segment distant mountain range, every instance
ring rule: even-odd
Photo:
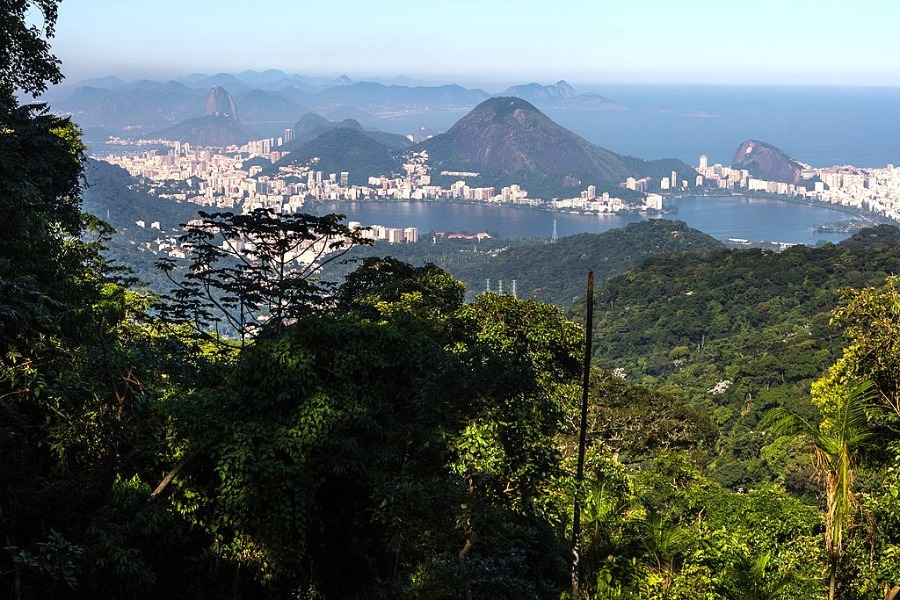
[[[331,122],[315,114],[306,114],[294,125],[295,139],[282,148],[291,152],[268,171],[272,174],[281,165],[303,165],[316,158],[315,169],[327,172],[349,171],[353,182],[364,183],[368,175],[400,173],[403,150],[427,150],[434,183],[447,186],[460,178],[457,172],[476,172],[478,176],[465,179],[471,187],[499,187],[518,183],[534,197],[544,198],[577,196],[591,184],[601,192],[605,190],[627,195],[618,185],[628,177],[651,177],[651,187],[675,170],[683,178],[692,179],[693,168],[678,160],[647,161],[620,155],[592,144],[554,122],[529,102],[518,98],[501,97],[484,100],[445,133],[436,135],[414,146],[406,137],[365,129],[356,121]]]
[[[415,146],[406,136],[380,131],[371,125],[391,124],[375,115],[421,111],[469,111],[445,133],[434,135],[416,147],[429,151],[435,184],[450,184],[457,176],[440,176],[441,171],[479,172],[479,177],[468,182],[474,187],[499,187],[518,182],[535,197],[574,197],[589,185],[628,196],[618,185],[628,177],[650,178],[650,190],[675,170],[681,179],[693,180],[693,168],[678,160],[647,160],[621,155],[593,144],[555,123],[538,108],[590,107],[597,109],[623,109],[618,104],[597,94],[580,94],[564,80],[548,86],[534,83],[509,87],[503,96],[490,96],[486,91],[454,85],[434,86],[389,85],[373,82],[354,82],[345,76],[336,79],[312,78],[274,70],[209,76],[196,75],[164,83],[143,80],[128,83],[116,78],[102,78],[80,85],[54,89],[53,109],[70,112],[84,128],[101,128],[96,134],[115,133],[154,135],[204,145],[242,144],[254,138],[282,136],[288,127],[294,130],[293,139],[280,149],[292,152],[281,164],[298,164],[316,157],[321,170],[350,171],[352,180],[365,175],[400,171],[401,152]],[[320,115],[340,115],[335,121]],[[356,141],[360,148],[349,148]]]
[[[467,88],[456,84],[429,86],[404,78],[397,78],[394,82],[354,81],[345,76],[333,79],[290,74],[275,69],[261,72],[249,71],[235,74],[221,73],[214,75],[196,74],[165,82],[142,80],[127,82],[111,76],[58,86],[47,93],[45,98],[57,111],[73,115],[76,122],[84,129],[96,128],[118,134],[145,133],[203,115],[202,100],[210,88],[223,88],[235,99],[243,124],[264,135],[276,137],[306,112],[313,112],[338,120],[352,117],[365,125],[388,129],[378,121],[425,111],[466,111],[493,96],[479,88]],[[514,86],[497,95],[520,97],[543,109],[573,108],[611,110],[627,110],[622,106],[598,94],[578,92],[563,80],[551,85],[532,83]]]
[[[239,119],[236,102],[228,92],[220,86],[215,86],[208,92],[203,116],[186,120],[165,129],[149,133],[147,137],[167,139],[189,143],[200,146],[209,146],[224,147],[232,145],[240,145],[262,137],[242,124]]]

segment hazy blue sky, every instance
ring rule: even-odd
[[[702,0],[595,0],[573,1],[501,0],[257,1],[203,0],[63,0],[53,47],[70,79],[114,73],[123,77],[176,77],[192,73],[276,68],[295,73],[333,76],[348,74],[351,78],[408,76],[429,80],[473,83],[569,80],[573,82],[764,83],[900,85],[900,37],[895,30],[900,21],[900,3],[889,0],[756,0],[742,3]]]

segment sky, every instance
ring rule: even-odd
[[[889,0],[757,0],[741,3],[701,0],[447,0],[309,1],[298,0],[62,0],[55,37],[51,43],[69,81],[112,74],[124,78],[175,78],[191,74],[277,69],[292,73],[333,77],[345,74],[356,80],[405,76],[431,83],[459,83],[489,88],[527,81],[597,83],[772,84],[900,86],[900,36],[894,31],[900,20],[900,3]]]

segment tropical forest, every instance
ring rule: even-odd
[[[63,76],[49,45],[57,18],[56,0],[0,1],[0,599],[423,599],[434,600],[767,599],[900,599],[900,279],[900,231],[887,225],[865,229],[843,243],[783,250],[729,249],[677,222],[664,220],[616,232],[619,246],[657,249],[618,258],[615,269],[592,268],[590,239],[574,238],[570,262],[537,243],[516,252],[533,271],[554,271],[553,305],[528,294],[477,293],[436,263],[387,256],[338,215],[201,213],[183,235],[191,256],[154,265],[169,287],[153,292],[107,251],[115,232],[110,224],[84,211],[86,152],[77,126],[34,99]],[[299,250],[317,255],[305,268],[291,261]],[[340,278],[322,277],[331,265]]]

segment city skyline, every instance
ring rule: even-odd
[[[62,1],[53,48],[69,81],[111,74],[124,78],[175,78],[197,72],[210,73],[277,68],[286,72],[333,77],[346,74],[354,79],[409,77],[428,83],[456,82],[487,87],[534,80],[597,83],[773,84],[900,86],[900,67],[893,58],[900,53],[900,39],[890,30],[900,18],[900,5],[873,0],[859,0],[851,10],[829,10],[810,0],[787,3],[765,0],[743,7],[700,0],[664,4],[644,0],[607,6],[600,3],[525,1],[430,3],[394,0],[382,3],[346,2],[312,6],[278,1],[261,2],[251,6],[225,1],[126,3],[103,0]]]

